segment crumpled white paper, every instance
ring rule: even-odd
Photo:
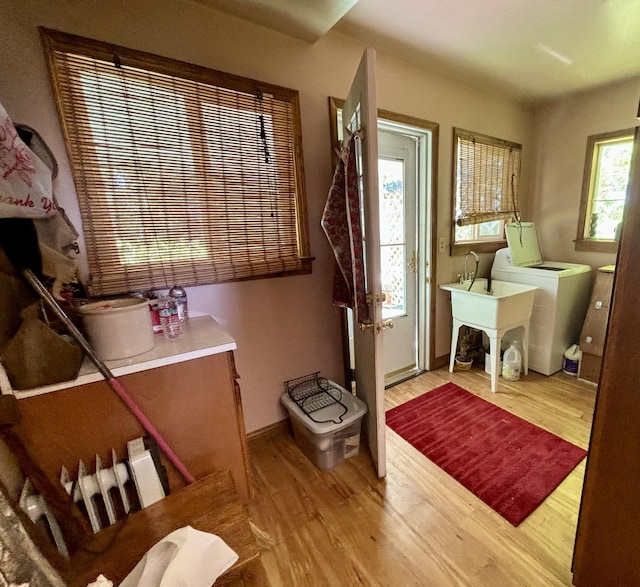
[[[120,587],[210,587],[220,575],[228,569],[238,560],[238,556],[219,536],[197,530],[188,525],[169,534],[153,546],[141,559],[136,566],[120,585]]]

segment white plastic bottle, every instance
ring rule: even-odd
[[[579,349],[578,344],[574,344],[566,350],[564,354],[563,367],[563,372],[569,375],[577,376],[579,370],[579,366],[582,355],[582,353]]]
[[[521,354],[516,345],[513,342],[505,352],[503,358],[502,376],[504,380],[515,381],[520,379],[521,361]]]

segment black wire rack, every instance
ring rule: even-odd
[[[285,386],[290,397],[310,419],[317,423],[325,423],[330,422],[341,423],[344,415],[348,412],[348,408],[342,401],[342,389],[327,379],[319,376],[319,371],[291,380],[285,381]],[[327,419],[321,419],[326,415]]]

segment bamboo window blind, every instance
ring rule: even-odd
[[[275,86],[144,53],[48,30],[40,29],[77,190],[90,271],[87,287],[92,296],[144,290],[151,288],[212,283],[305,272],[311,269],[302,163],[300,117],[297,91]]]
[[[469,131],[454,128],[454,187],[455,221],[458,226],[462,226],[517,216],[518,208],[522,145]]]

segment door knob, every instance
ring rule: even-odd
[[[376,324],[375,327],[377,332],[380,332],[384,330],[393,328],[393,319],[388,319],[383,321]],[[371,321],[366,323],[359,323],[359,327],[361,331],[372,330],[374,325]]]
[[[378,324],[376,328],[378,333],[379,333],[386,329],[390,329],[393,328],[393,320],[391,319],[387,319]]]

